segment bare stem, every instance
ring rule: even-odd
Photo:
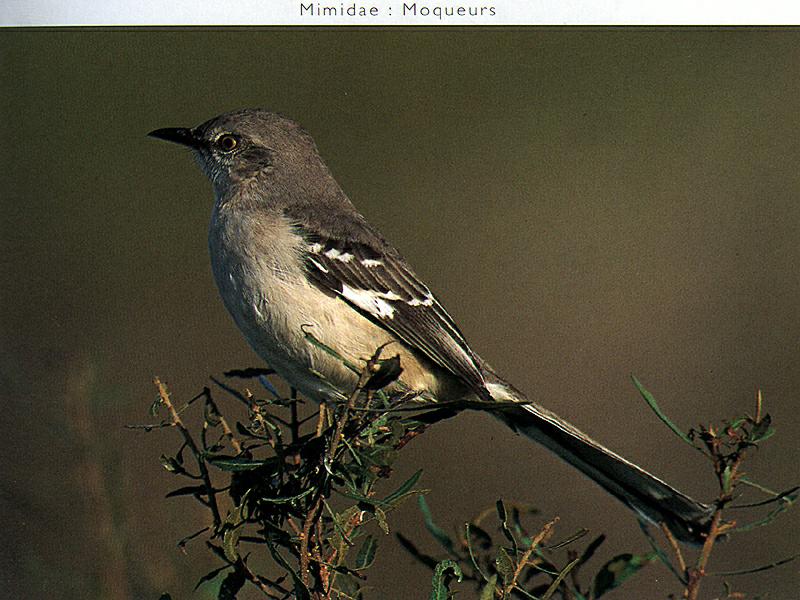
[[[200,451],[190,433],[182,421],[177,411],[171,401],[167,388],[158,377],[154,377],[154,383],[157,388],[161,401],[169,412],[172,425],[180,431],[186,445],[190,450],[194,456],[198,465],[200,475],[205,485],[206,491],[207,504],[212,512],[215,530],[218,530],[221,523],[221,519],[216,500],[215,494],[202,452]]]
[[[557,517],[545,524],[534,538],[528,548],[523,554],[518,561],[511,579],[505,587],[504,593],[503,597],[510,596],[514,588],[518,587],[518,581],[525,568],[531,564],[530,559],[532,555],[540,545],[547,541],[551,537],[553,528],[559,519]]]
[[[204,392],[206,402],[220,422],[223,429],[223,434],[228,440],[237,454],[240,454],[242,450],[241,444],[236,437],[213,399],[209,389],[205,387]]]
[[[327,568],[323,565],[322,549],[320,544],[313,541],[319,537],[319,519],[321,514],[325,490],[323,485],[317,491],[313,502],[304,522],[300,537],[300,574],[302,583],[310,589],[310,568],[312,559],[320,568],[320,575],[324,588],[327,588],[328,575]],[[328,465],[323,464],[319,467],[324,470],[334,461],[350,415],[373,373],[383,348],[379,348],[369,360],[360,375],[355,388],[342,408],[341,413],[336,421],[335,429],[327,451],[322,456],[322,461]],[[325,411],[321,410],[318,417],[317,431],[325,430],[323,420],[327,419]]]
[[[679,545],[675,537],[667,525],[662,522],[659,526],[671,547],[676,557],[681,574],[685,576],[687,572],[687,565]]]

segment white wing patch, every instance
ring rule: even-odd
[[[387,292],[350,287],[341,282],[342,288],[341,295],[358,307],[377,317],[394,319],[395,309],[390,302],[402,301],[412,307],[432,307],[435,301],[433,295],[422,285],[426,292],[424,298],[408,297],[409,290],[403,290],[408,294],[405,298],[392,291]],[[343,251],[335,247],[326,249],[321,243],[316,242],[308,245],[309,252],[318,258],[309,257],[311,264],[323,273],[328,274],[331,267],[335,272],[336,268],[332,261],[338,261],[342,263],[350,263],[355,258],[354,254],[347,250]],[[368,269],[376,269],[384,265],[382,260],[371,258],[362,258],[357,261]]]
[[[338,260],[342,262],[346,263],[353,259],[353,255],[347,252],[342,252],[336,248],[332,248],[324,252],[325,256],[331,259]]]
[[[398,295],[392,292],[385,293],[369,290],[354,289],[342,283],[342,288],[341,295],[358,307],[377,317],[393,319],[395,310],[388,301],[394,301],[402,299]]]
[[[317,261],[312,258],[310,260],[314,265],[316,267],[322,272],[325,273],[329,273],[328,269],[321,264]]]
[[[356,240],[326,239],[308,231],[305,261],[309,284],[317,287],[328,295],[336,295],[352,307],[379,324],[412,349],[418,350],[440,366],[460,377],[483,398],[490,398],[481,369],[458,328],[430,291],[391,247],[380,250],[380,239],[373,243]]]
[[[413,298],[406,303],[412,306],[432,306],[434,301],[432,294],[430,292],[426,295],[425,299],[421,300],[417,298]]]

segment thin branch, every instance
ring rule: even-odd
[[[153,381],[157,388],[161,401],[167,409],[170,415],[172,424],[180,431],[184,439],[186,445],[190,450],[194,456],[198,465],[201,477],[206,488],[205,493],[207,500],[207,504],[212,512],[215,530],[218,530],[221,523],[221,516],[217,505],[215,492],[206,465],[203,453],[199,449],[189,431],[185,426],[171,401],[169,392],[166,387],[157,376]]]
[[[503,594],[509,594],[514,588],[519,589],[518,581],[524,569],[531,564],[530,557],[537,551],[539,547],[551,537],[553,528],[560,518],[557,517],[545,524],[532,541],[530,545],[522,555],[518,561],[512,576]]]
[[[679,545],[676,539],[669,528],[663,521],[660,525],[661,530],[671,547],[676,557],[680,571],[685,577],[687,573],[687,565]]]
[[[214,415],[218,418],[223,429],[223,434],[225,438],[227,438],[237,455],[242,453],[242,449],[241,445],[213,399],[209,387],[204,388],[205,399],[207,404],[212,410]]]

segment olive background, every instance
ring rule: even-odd
[[[752,478],[777,490],[798,483],[800,302],[800,30],[699,28],[197,29],[0,30],[0,229],[0,391],[2,398],[1,582],[5,597],[87,599],[210,598],[213,585],[190,591],[213,563],[200,542],[180,553],[175,541],[205,524],[205,515],[188,498],[163,499],[179,482],[159,465],[159,455],[178,448],[175,431],[129,431],[124,424],[147,422],[156,373],[186,400],[226,369],[260,365],[218,300],[208,265],[206,235],[212,190],[185,150],[145,137],[155,127],[195,125],[221,112],[255,105],[279,111],[303,123],[354,204],[402,251],[452,314],[474,348],[520,388],[610,446],[701,500],[715,497],[710,466],[661,425],[639,397],[628,376],[635,373],[682,428],[752,412],[756,388],[761,388],[778,433],[747,461]],[[609,535],[592,568],[620,552],[648,550],[635,520],[623,506],[545,450],[513,435],[488,415],[465,413],[432,429],[404,450],[389,488],[423,467],[428,501],[439,523],[452,530],[500,498],[533,503],[541,512],[536,524],[559,514],[558,538],[584,527]],[[799,516],[790,512],[776,525],[736,537],[718,549],[710,568],[720,571],[758,566],[799,552]],[[370,598],[426,598],[431,576],[388,536],[379,539],[379,561],[369,574]],[[730,580],[738,589],[779,599],[797,597],[798,565]],[[663,598],[679,589],[663,566],[651,566],[609,598]],[[392,518],[393,528],[436,553],[413,501]],[[721,593],[721,580],[707,581],[704,598]],[[462,585],[460,598],[477,597]]]

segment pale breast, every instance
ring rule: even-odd
[[[252,348],[284,378],[306,395],[319,400],[345,397],[355,385],[356,375],[343,362],[308,341],[308,334],[334,350],[343,360],[360,367],[383,343],[392,342],[385,350],[386,357],[400,353],[403,385],[435,395],[440,391],[441,375],[428,362],[408,350],[389,333],[359,313],[340,298],[327,295],[307,281],[302,257],[305,241],[294,234],[291,225],[281,217],[268,221],[263,214],[243,211],[226,211],[224,207],[213,212],[209,235],[212,270],[225,305]]]

